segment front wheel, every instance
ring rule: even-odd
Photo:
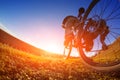
[[[92,10],[90,10],[89,15],[88,14],[87,18],[91,18],[96,21],[105,20],[105,23],[106,21],[108,27],[109,27],[110,32],[109,33],[106,37],[104,42],[106,43],[107,47],[107,49],[105,50],[103,50],[104,48],[104,46],[102,50],[102,46],[102,45],[99,38],[101,37],[99,35],[95,40],[94,38],[94,42],[93,49],[89,51],[89,52],[84,49],[81,47],[79,47],[79,52],[82,59],[85,64],[90,67],[97,70],[107,71],[116,70],[120,70],[120,25],[119,27],[120,23],[120,0],[99,0],[99,2],[94,6]],[[89,42],[92,40],[87,41]],[[94,1],[96,0],[92,0]],[[88,10],[89,12],[89,9]]]
[[[92,59],[86,56],[84,51],[82,47],[80,45],[78,49],[78,50],[81,57],[82,62],[88,67],[98,71],[105,71],[109,72],[112,71],[120,70],[120,62],[118,61],[119,62],[115,62],[111,63],[113,62],[109,63],[104,63],[96,62]]]

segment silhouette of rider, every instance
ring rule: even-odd
[[[94,36],[94,33],[96,28],[97,22],[91,18],[89,19],[88,20],[88,21],[84,29],[84,35],[82,37],[84,42],[83,43],[84,47],[86,51],[90,51],[93,47],[93,41],[98,35],[95,34]]]
[[[85,33],[83,34],[85,34],[83,38],[84,38],[84,44],[88,44],[86,46],[86,50],[89,51],[92,49],[93,44],[93,40],[96,38],[97,38],[98,35],[100,35],[100,41],[102,45],[102,49],[105,50],[107,49],[107,46],[105,42],[104,42],[106,37],[109,32],[109,28],[106,23],[106,21],[102,19],[97,22],[98,21],[92,20],[92,19],[91,17],[88,21],[87,25],[85,27]]]

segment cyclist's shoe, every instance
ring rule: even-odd
[[[102,50],[107,50],[108,48],[108,46],[104,45],[102,45]]]
[[[92,50],[90,48],[86,48],[84,49],[88,52]]]
[[[85,49],[87,52],[91,51],[93,47],[89,45],[87,45],[86,44]]]

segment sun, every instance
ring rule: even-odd
[[[59,53],[59,46],[56,44],[52,43],[47,45],[46,46],[45,50],[51,52],[55,53]]]

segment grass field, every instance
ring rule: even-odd
[[[55,57],[39,56],[27,53],[13,48],[5,44],[0,43],[0,80],[119,80],[120,78],[120,72],[101,72],[94,71],[88,68],[81,62],[80,58],[71,58],[67,60],[64,59],[64,57]]]
[[[103,51],[100,51],[97,56],[94,57],[94,60],[97,62],[105,62],[103,63],[107,62],[118,61],[120,61],[120,38],[119,38],[114,42],[112,43],[114,44],[109,45],[107,50]]]

